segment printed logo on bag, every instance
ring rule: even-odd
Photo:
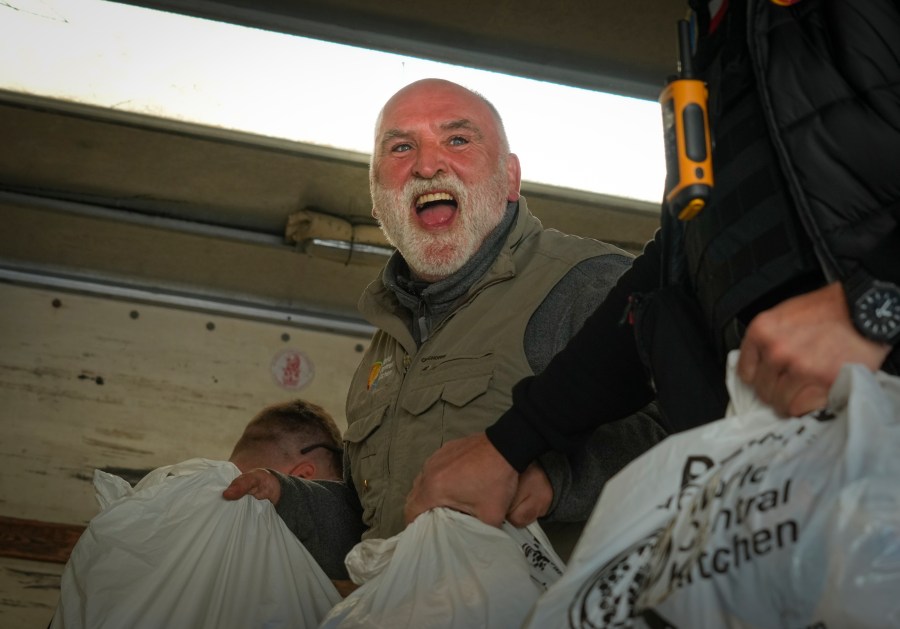
[[[687,456],[682,476],[682,486],[678,494],[670,497],[663,507],[676,509],[670,524],[671,538],[679,541],[674,548],[666,549],[666,560],[657,559],[654,575],[645,585],[644,597],[660,600],[676,589],[688,586],[698,580],[710,580],[719,575],[730,574],[769,555],[792,547],[799,538],[799,525],[793,518],[781,515],[791,500],[791,476],[770,481],[768,463],[773,452],[782,450],[799,438],[805,443],[816,436],[808,434],[805,423],[779,431],[771,431],[742,445],[715,463],[702,456]]]
[[[674,627],[652,607],[666,600],[677,590],[750,569],[768,556],[790,551],[800,537],[800,526],[789,506],[793,499],[791,474],[770,474],[769,464],[776,453],[806,449],[821,433],[808,430],[809,425],[784,423],[784,427],[753,438],[716,460],[704,453],[685,456],[678,489],[655,508],[671,513],[663,526],[606,562],[585,581],[569,607],[570,626],[574,628],[631,627],[634,619],[640,617],[651,627]]]
[[[556,563],[544,550],[540,542],[533,538],[529,542],[521,543],[520,547],[526,560],[531,567],[531,578],[545,590],[562,576],[562,571]]]
[[[634,612],[642,584],[648,579],[651,566],[650,560],[665,530],[661,528],[624,550],[594,573],[582,586],[569,609],[569,625],[574,628],[624,628],[633,626]],[[670,625],[664,622],[653,627],[665,627]]]

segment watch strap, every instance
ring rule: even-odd
[[[867,315],[863,309],[862,299],[868,291],[875,289],[886,290],[896,293],[898,297],[897,306],[900,307],[900,287],[891,282],[881,281],[875,278],[863,268],[859,267],[842,281],[851,321],[855,329],[863,336],[871,340],[881,343],[896,344],[900,337],[896,330],[891,336],[883,337],[875,334],[864,325]]]

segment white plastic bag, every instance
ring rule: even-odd
[[[537,524],[521,530],[507,524],[501,529],[489,526],[474,518],[449,509],[439,508],[422,514],[401,533],[388,539],[363,541],[349,553],[346,562],[351,578],[362,585],[331,611],[321,625],[322,629],[350,628],[431,629],[519,628],[530,607],[547,586],[559,578],[564,567]]]
[[[226,501],[221,493],[240,472],[232,463],[196,459],[154,470],[132,489],[123,479],[97,471],[94,484],[102,509],[76,544],[62,575],[60,601],[50,629],[145,629],[314,628],[340,596],[334,586],[309,553],[278,517],[271,503],[247,496],[237,501]]]
[[[845,366],[830,394],[830,411],[791,420],[781,419],[756,400],[735,376],[736,352],[729,357],[730,417],[668,438],[625,468],[606,485],[563,577],[539,601],[525,626],[540,629],[552,627],[789,628],[900,627],[900,379],[853,365]]]

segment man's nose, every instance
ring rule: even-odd
[[[414,174],[420,178],[431,179],[441,173],[446,172],[447,166],[443,152],[440,147],[432,144],[421,144],[416,155],[416,161],[414,167]]]

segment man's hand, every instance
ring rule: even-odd
[[[448,507],[471,515],[493,526],[500,526],[504,520],[516,491],[518,476],[516,471],[493,446],[484,434],[482,433],[447,442],[428,459],[416,479],[406,502],[404,514],[407,524],[420,514],[435,507]]]
[[[790,299],[756,316],[748,327],[741,346],[738,373],[741,379],[753,387],[758,397],[781,415],[798,416],[825,406],[829,391],[844,363],[861,363],[875,372],[882,364],[892,348],[871,341],[860,335],[853,327],[841,283],[833,283],[823,288]]]
[[[547,514],[552,503],[553,495],[553,490],[549,480],[541,465],[533,462],[519,477],[518,486],[509,511],[506,518],[510,523],[517,527],[527,526],[538,518]]]
[[[274,474],[263,468],[258,468],[242,474],[234,479],[231,483],[223,492],[223,497],[228,500],[236,500],[246,495],[250,495],[259,500],[268,500],[277,506],[281,493],[280,483]]]

